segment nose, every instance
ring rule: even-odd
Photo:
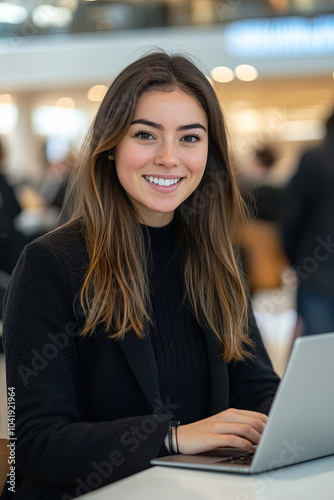
[[[154,160],[155,165],[159,166],[163,166],[167,168],[171,168],[179,165],[180,163],[177,152],[177,147],[173,143],[170,142],[159,145],[157,152],[156,150],[155,162]]]

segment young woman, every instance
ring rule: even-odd
[[[242,214],[242,204],[229,158],[224,121],[215,93],[205,76],[187,58],[154,52],[128,66],[113,82],[102,103],[87,139],[82,156],[71,178],[66,208],[71,220],[65,225],[27,246],[14,273],[6,299],[4,338],[9,386],[16,390],[16,452],[18,481],[14,499],[69,499],[147,468],[153,457],[179,452],[189,454],[211,450],[219,446],[231,446],[251,450],[258,442],[265,426],[268,412],[279,381],[273,370],[260,338],[245,291],[233,239],[235,226]]]

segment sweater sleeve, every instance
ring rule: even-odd
[[[276,373],[273,370],[272,365],[263,343],[251,306],[249,312],[249,336],[253,342],[253,347],[251,348],[252,358],[237,362],[230,363],[228,369],[229,373],[230,395],[229,406],[241,409],[256,411],[268,414],[280,380]]]
[[[54,485],[54,489],[82,484],[89,489],[99,487],[149,467],[150,459],[158,455],[168,429],[169,415],[154,414],[104,422],[92,422],[82,421],[78,401],[78,327],[73,309],[73,292],[70,285],[70,273],[63,265],[64,255],[44,244],[42,238],[26,247],[13,274],[5,299],[4,318],[4,343],[6,359],[8,387],[13,388],[16,396],[16,464],[25,478],[41,485]],[[150,429],[148,434],[141,439],[129,440],[130,430],[138,427]]]

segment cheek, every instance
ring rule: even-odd
[[[199,153],[192,158],[189,163],[189,168],[192,172],[193,174],[198,175],[203,175],[204,173],[207,161],[207,153]]]
[[[147,160],[147,155],[142,151],[135,148],[127,147],[129,148],[123,148],[119,150],[115,157],[116,168],[118,176],[120,177],[134,173],[144,166]]]

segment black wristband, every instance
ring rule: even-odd
[[[168,433],[168,443],[169,453],[171,454],[175,453],[174,454],[179,453],[178,443],[177,436],[177,428],[180,424],[180,421],[173,420],[169,422]],[[175,436],[176,450],[174,449],[173,442],[173,429],[175,429]]]
[[[178,427],[180,424],[180,422],[177,422],[177,425],[175,427],[175,438],[176,448],[176,452],[177,454],[181,453],[179,451],[178,443],[177,432]]]

